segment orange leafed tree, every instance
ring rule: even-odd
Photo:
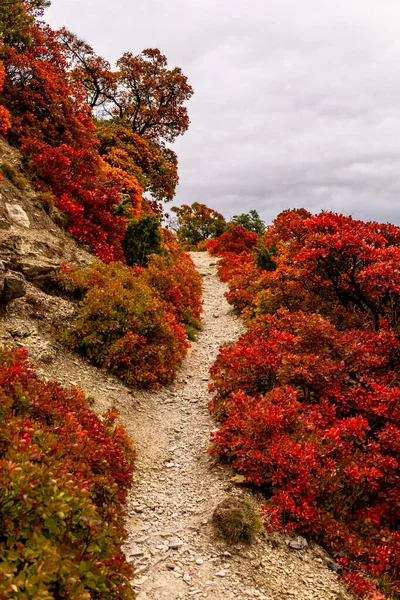
[[[168,69],[167,58],[157,49],[146,49],[140,54],[135,56],[128,51],[116,62],[116,71],[111,71],[109,63],[96,55],[91,46],[66,29],[62,29],[59,33],[61,43],[64,45],[71,69],[71,76],[77,81],[81,82],[87,93],[88,102],[92,108],[98,108],[100,113],[105,113],[109,116],[123,120],[134,133],[158,143],[172,142],[189,128],[189,119],[187,109],[184,104],[193,95],[193,90],[179,67]]]

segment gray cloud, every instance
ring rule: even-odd
[[[168,58],[171,66],[180,65],[196,91],[189,107],[191,128],[175,145],[180,164],[180,181],[175,203],[204,202],[228,216],[255,208],[268,223],[284,208],[303,206],[314,211],[325,209],[340,211],[361,218],[400,222],[400,77],[397,70],[400,57],[400,5],[397,0],[338,0],[251,0],[246,3],[236,0],[120,0],[113,3],[105,0],[53,0],[53,5],[47,12],[47,18],[53,26],[65,25],[92,43],[99,54],[115,61],[126,49],[136,53],[147,47],[159,47]]]

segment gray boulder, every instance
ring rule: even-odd
[[[26,281],[23,274],[12,271],[5,271],[3,263],[0,263],[0,305],[4,310],[12,300],[25,296],[27,287]]]

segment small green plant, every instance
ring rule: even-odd
[[[261,238],[259,240],[254,248],[254,261],[257,266],[261,269],[267,271],[273,271],[277,268],[277,264],[274,259],[277,255],[277,248],[267,248]]]
[[[133,266],[138,265],[143,267],[147,266],[149,254],[161,254],[162,235],[161,237],[160,218],[155,215],[144,215],[142,217],[129,221],[123,242],[123,248],[126,261],[129,266]]]
[[[199,333],[199,329],[191,325],[187,324],[185,325],[185,329],[188,339],[192,342],[193,342],[197,341],[198,333]]]
[[[0,165],[0,169],[3,175],[18,189],[22,191],[26,189],[28,185],[28,180],[20,173],[18,171],[13,165],[7,162],[2,162]]]
[[[233,497],[228,497],[219,504],[214,511],[213,516],[213,523],[217,532],[230,543],[247,542],[252,542],[261,529],[262,525],[260,516],[249,501]]]
[[[49,192],[45,191],[38,193],[37,197],[39,201],[43,207],[46,213],[51,217],[52,217],[55,205],[55,203],[54,196]]]

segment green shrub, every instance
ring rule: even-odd
[[[186,326],[185,324],[185,330],[189,340],[192,342],[196,342],[197,340],[198,334],[201,329],[201,327],[195,327],[191,325],[187,324]]]
[[[277,251],[276,248],[267,248],[261,238],[259,240],[254,248],[254,261],[257,266],[261,269],[267,271],[274,271],[278,265],[274,259],[277,255]]]
[[[147,265],[149,255],[154,254],[160,254],[162,241],[160,222],[159,216],[154,215],[144,215],[139,218],[130,220],[127,225],[127,229],[125,235],[122,246],[127,264],[131,266],[138,265],[143,267]]]

